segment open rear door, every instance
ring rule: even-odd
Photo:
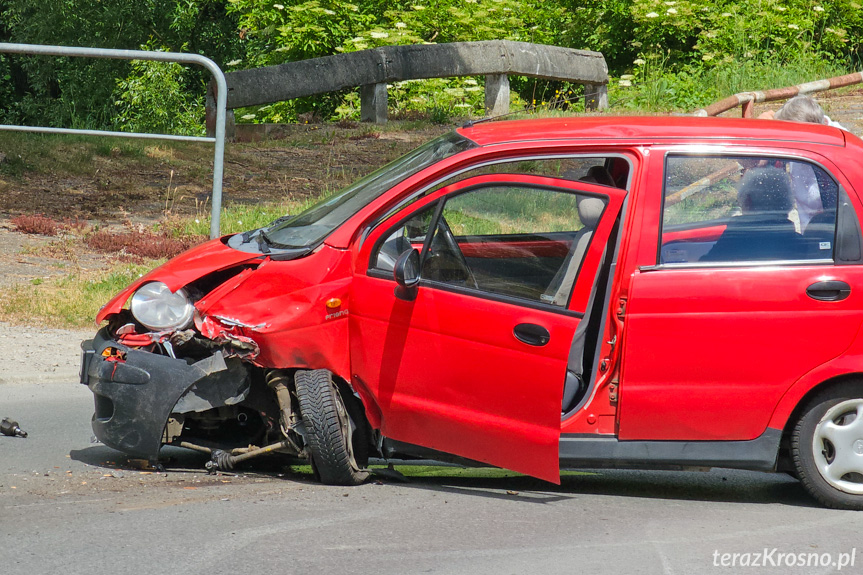
[[[626,192],[616,188],[554,178],[512,174],[478,176],[450,185],[414,203],[380,224],[364,241],[358,255],[350,303],[352,383],[363,398],[372,423],[387,437],[535,476],[555,483],[559,482],[559,442],[562,391],[572,337],[588,301],[602,253]],[[409,298],[396,297],[392,264],[399,254],[411,249],[421,251],[421,282]]]

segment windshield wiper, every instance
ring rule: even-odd
[[[262,253],[266,254],[270,253],[270,246],[272,242],[267,236],[264,230],[261,230],[258,236],[257,240],[258,246]]]

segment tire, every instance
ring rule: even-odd
[[[823,505],[837,509],[863,510],[863,383],[853,383],[834,387],[816,395],[810,402],[793,430],[791,438],[791,451],[797,475],[807,491]]]
[[[359,485],[367,479],[369,474],[364,468],[367,462],[367,450],[363,422],[351,417],[340,392],[328,370],[297,371],[294,379],[300,412],[305,431],[305,437],[315,473],[322,483],[330,485]]]

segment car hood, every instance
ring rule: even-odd
[[[130,297],[143,284],[152,281],[160,281],[167,285],[171,291],[175,291],[207,274],[250,261],[265,258],[261,254],[240,251],[227,246],[227,237],[208,241],[179,255],[141,277],[123,290],[107,303],[96,316],[96,324],[101,323],[105,318],[122,310]]]

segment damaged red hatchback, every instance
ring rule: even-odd
[[[558,483],[560,467],[729,468],[791,472],[823,505],[863,509],[863,241],[860,223],[863,182],[863,141],[836,128],[771,121],[706,118],[602,118],[479,123],[434,140],[306,211],[259,229],[206,242],[154,270],[117,295],[97,316],[107,324],[83,348],[82,380],[96,396],[92,427],[100,441],[125,453],[157,461],[162,444],[210,452],[209,468],[221,470],[272,451],[310,460],[322,482],[351,485],[365,480],[368,457],[453,459],[497,465]]]

